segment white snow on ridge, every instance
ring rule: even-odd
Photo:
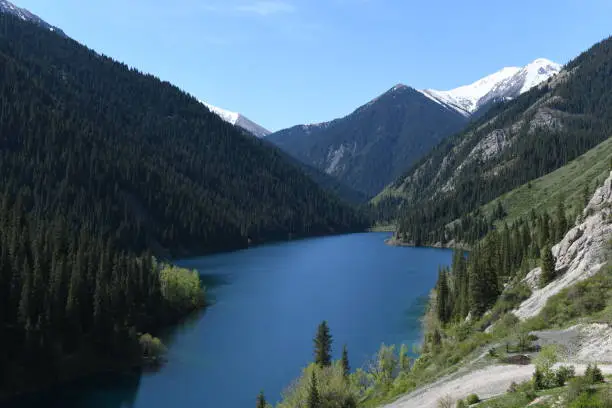
[[[465,116],[469,116],[475,112],[481,107],[492,100],[511,99],[527,91],[543,82],[561,70],[561,65],[540,57],[524,67],[506,67],[471,84],[446,91],[427,89],[419,92],[442,105],[453,109]]]
[[[487,76],[471,84],[463,86],[447,91],[441,91],[430,89],[422,91],[425,94],[442,103],[453,107],[461,113],[467,116],[477,110],[479,100],[489,93],[495,86],[506,79],[511,77],[521,70],[519,67],[507,67],[495,73]]]
[[[203,101],[199,101],[204,105],[212,112],[219,116],[223,120],[235,126],[238,126],[246,130],[254,135],[259,138],[262,138],[271,134],[271,132],[254,122],[239,113],[223,109],[210,104]]]
[[[212,105],[205,102],[201,101],[208,109],[219,116],[225,121],[235,126],[240,116],[240,114],[236,112],[229,111]]]
[[[61,35],[65,35],[62,30],[49,24],[36,15],[32,13],[28,10],[17,6],[7,0],[0,0],[0,13],[4,13],[11,14],[19,18],[24,21],[29,21],[39,25],[48,29],[53,32],[57,32]]]
[[[523,86],[520,91],[521,94],[527,91],[545,81],[553,75],[561,70],[561,65],[543,58],[540,58],[535,60],[531,63],[524,67],[519,75],[525,75],[523,82]]]

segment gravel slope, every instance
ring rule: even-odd
[[[428,386],[423,387],[403,397],[383,408],[436,408],[438,399],[449,395],[453,400],[462,399],[473,393],[477,394],[481,399],[487,399],[505,393],[512,382],[520,382],[530,379],[535,369],[533,365],[520,366],[506,365],[495,365],[468,373],[455,378],[446,377]],[[599,366],[604,374],[612,374],[612,364]],[[587,367],[583,364],[574,365],[578,375],[582,375]]]

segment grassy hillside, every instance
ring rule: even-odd
[[[533,208],[537,213],[552,212],[560,201],[563,201],[568,214],[578,214],[584,207],[584,187],[588,186],[589,198],[595,188],[609,175],[612,155],[612,137],[555,171],[521,186],[495,199],[482,207],[482,212],[486,214],[492,214],[500,201],[508,215],[502,220],[510,223],[521,217],[526,218]]]

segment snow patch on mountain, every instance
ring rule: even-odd
[[[0,0],[0,13],[4,13],[11,14],[23,20],[32,22],[59,34],[65,36],[62,30],[49,24],[36,15],[25,9],[21,8],[6,0]]]
[[[262,138],[272,133],[271,132],[254,122],[239,113],[223,109],[210,104],[203,101],[199,101],[206,106],[209,110],[217,115],[225,121],[235,126],[239,126],[259,138]]]
[[[479,101],[489,93],[495,86],[519,72],[521,68],[515,67],[507,67],[495,73],[487,76],[471,84],[463,86],[447,91],[440,91],[432,89],[427,89],[421,92],[429,96],[435,101],[454,108],[461,113],[468,116],[477,110]]]
[[[205,102],[202,102],[208,109],[219,116],[225,121],[235,126],[240,116],[240,113],[230,111],[217,107]]]
[[[422,90],[421,93],[445,107],[453,109],[467,117],[471,115],[481,107],[490,102],[510,99],[514,98],[547,80],[561,70],[561,65],[540,57],[523,67],[506,67],[471,84],[446,91],[442,91],[431,89]]]

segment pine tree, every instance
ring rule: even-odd
[[[260,392],[257,398],[257,403],[256,407],[259,408],[266,408],[267,406],[267,404],[263,391],[260,391]]]
[[[533,375],[533,385],[535,390],[541,390],[545,388],[544,379],[544,375],[541,370],[537,367]]]
[[[540,223],[541,228],[540,231],[540,247],[544,247],[544,246],[548,245],[550,238],[550,230],[549,217],[547,213],[545,212],[542,217]]]
[[[311,377],[310,385],[307,404],[307,408],[320,408],[321,404],[321,400],[317,385],[315,370],[313,369]]]
[[[322,367],[329,366],[331,365],[331,347],[333,340],[328,326],[326,321],[323,321],[318,327],[317,333],[314,339],[314,351],[315,363]]]
[[[557,220],[556,225],[556,233],[555,237],[556,241],[561,240],[567,231],[568,227],[568,222],[566,217],[564,203],[561,201],[559,201],[556,212],[556,216]]]
[[[555,260],[551,250],[550,245],[543,250],[543,253],[541,263],[541,269],[542,269],[540,277],[540,287],[543,287],[547,285],[555,278]]]
[[[343,346],[341,362],[344,377],[347,379],[350,373],[350,365],[348,355],[347,346],[345,345]]]
[[[471,253],[468,267],[469,285],[468,291],[469,295],[469,307],[474,316],[472,317],[480,317],[486,310],[488,299],[488,292],[486,275],[484,277],[483,269],[480,264],[478,264],[474,261],[480,259],[482,251],[478,246]]]
[[[408,355],[408,347],[404,344],[402,344],[400,348],[399,355],[399,364],[398,362],[399,367],[402,372],[409,372],[411,367],[410,366],[410,358]]]
[[[440,268],[439,273],[437,288],[436,305],[436,310],[438,318],[442,323],[448,322],[448,310],[449,290],[448,285],[447,276],[444,270]]]
[[[26,269],[28,264],[24,261],[24,272],[25,280],[23,285],[19,302],[19,309],[18,313],[19,321],[23,326],[30,318],[30,312],[31,308],[30,303],[31,301],[30,297],[31,291],[31,278],[30,271]]]
[[[589,188],[588,184],[585,184],[583,189],[582,196],[583,201],[582,205],[585,209],[586,208],[588,204],[590,199],[590,195]]]

